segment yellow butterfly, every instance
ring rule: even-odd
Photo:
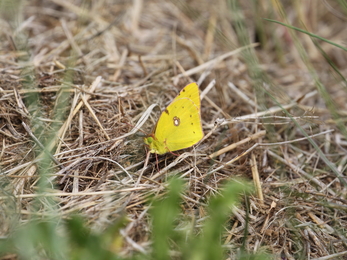
[[[144,141],[148,146],[151,153],[163,154],[190,147],[200,141],[204,135],[202,128],[200,114],[200,102],[199,89],[197,83],[191,83],[184,87],[177,96],[162,113],[158,120],[154,131],[150,136],[145,138]]]

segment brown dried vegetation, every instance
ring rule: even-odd
[[[244,1],[240,10],[246,22],[244,32],[251,36],[251,43],[260,40],[260,44],[246,45],[238,35],[237,13],[233,13],[223,0],[211,6],[210,1],[126,1],[90,1],[88,5],[79,1],[54,0],[50,1],[29,1],[18,14],[3,13],[1,21],[0,84],[0,157],[2,205],[0,236],[8,235],[11,217],[6,214],[15,208],[24,222],[30,214],[46,214],[42,211],[32,212],[32,202],[36,194],[40,171],[39,161],[46,157],[43,147],[52,155],[46,169],[52,189],[46,191],[47,197],[53,197],[60,214],[64,216],[77,211],[87,216],[92,226],[102,229],[125,211],[130,221],[122,235],[129,238],[124,246],[124,252],[148,247],[150,229],[146,214],[148,197],[165,191],[163,184],[168,177],[177,174],[187,181],[188,187],[183,197],[182,209],[187,217],[199,219],[205,217],[204,204],[211,195],[217,193],[221,184],[238,176],[254,180],[257,190],[249,200],[249,209],[242,203],[226,224],[224,244],[237,246],[243,241],[247,210],[249,215],[247,249],[254,250],[264,247],[278,256],[292,260],[300,249],[312,258],[347,252],[346,230],[347,226],[346,169],[346,132],[339,126],[346,126],[347,104],[346,84],[331,68],[306,34],[293,33],[283,26],[262,20],[262,17],[285,21],[277,8],[268,5],[268,1],[259,1],[258,11],[252,10],[250,1]],[[147,167],[143,170],[146,153],[142,137],[144,133],[150,133],[158,114],[157,108],[144,123],[136,124],[149,106],[156,102],[162,110],[187,83],[198,80],[202,94],[201,114],[205,137],[197,146],[179,152],[179,157],[169,153],[156,159],[152,154]],[[305,1],[298,7],[288,5],[284,8],[290,24],[302,28],[300,21],[306,26],[306,30],[337,43],[347,40],[346,16],[324,2]],[[320,41],[322,48],[339,69],[342,76],[347,77],[347,54],[342,49]],[[308,60],[326,89],[326,94],[319,90],[308,66],[301,60],[294,36],[301,43]],[[244,54],[245,50],[259,60],[260,75],[267,75],[263,82],[252,67],[253,61]],[[335,112],[325,105],[325,94],[334,100]],[[15,200],[15,206],[6,203],[8,194]],[[313,146],[303,131],[318,145]],[[284,114],[283,107],[290,113]]]

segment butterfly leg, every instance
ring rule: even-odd
[[[165,147],[169,153],[170,153],[176,156],[180,156],[180,154],[176,154],[171,151],[170,150],[167,146],[165,146]],[[165,144],[166,145],[166,139],[164,142]]]
[[[156,164],[158,172],[160,171],[159,166],[158,154],[155,153],[156,159]]]

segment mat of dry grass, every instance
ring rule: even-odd
[[[189,187],[183,196],[184,214],[198,220],[205,217],[204,204],[210,196],[217,193],[221,184],[240,176],[254,181],[256,191],[250,199],[248,208],[242,203],[230,218],[222,242],[227,245],[239,245],[243,239],[247,212],[249,216],[247,248],[251,251],[264,247],[283,259],[293,259],[300,249],[311,259],[340,253],[341,259],[347,255],[346,140],[347,97],[345,85],[347,54],[342,50],[322,41],[320,46],[336,66],[335,72],[308,36],[261,19],[266,18],[285,21],[277,8],[259,0],[258,10],[252,10],[250,1],[245,1],[239,9],[246,23],[239,27],[237,16],[223,0],[213,5],[208,1],[106,1],[85,2],[60,0],[25,2],[20,11],[14,6],[2,7],[0,42],[0,158],[2,207],[0,235],[6,237],[11,227],[9,212],[15,207],[23,222],[33,214],[45,214],[43,207],[33,210],[33,203],[39,189],[40,172],[46,170],[44,197],[39,198],[43,206],[47,199],[53,199],[62,217],[76,211],[86,216],[93,228],[102,229],[125,211],[130,221],[122,236],[129,238],[124,246],[125,252],[147,248],[149,231],[146,202],[150,196],[165,192],[165,182],[170,176],[177,175],[186,180]],[[186,84],[194,81],[199,83],[202,98],[201,113],[205,137],[197,146],[179,152],[179,157],[169,153],[158,157],[152,156],[144,169],[146,152],[142,137],[151,132],[160,112]],[[299,6],[283,6],[290,23],[307,30],[337,43],[346,40],[347,28],[340,20],[335,6],[307,1]],[[7,203],[7,196],[11,196],[16,206]],[[251,37],[247,43],[242,33]]]

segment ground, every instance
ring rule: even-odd
[[[346,258],[346,175],[347,55],[344,45],[347,33],[345,24],[347,9],[332,1],[304,1],[300,3],[259,1],[187,1],[75,1],[53,0],[18,2],[5,1],[1,2],[0,63],[0,165],[2,188],[1,236],[7,236],[12,229],[9,212],[15,208],[21,222],[25,222],[31,214],[44,215],[46,199],[42,198],[40,206],[33,211],[36,192],[41,189],[52,198],[61,217],[77,211],[86,217],[93,228],[102,230],[124,211],[130,221],[122,235],[130,239],[122,247],[124,254],[149,247],[150,224],[146,216],[148,197],[166,192],[162,185],[170,176],[178,175],[189,184],[183,195],[182,214],[199,220],[205,217],[204,204],[228,181],[241,177],[254,183],[255,192],[241,203],[226,222],[222,243],[236,247],[243,243],[245,224],[248,218],[247,249],[254,252],[262,248],[282,259],[316,258],[325,256]],[[158,156],[150,155],[148,165],[143,137],[152,133],[158,116],[186,84],[197,81],[200,89],[202,126],[205,136],[195,147]],[[301,28],[303,32],[265,19]],[[9,204],[7,199],[10,194],[15,204]]]

